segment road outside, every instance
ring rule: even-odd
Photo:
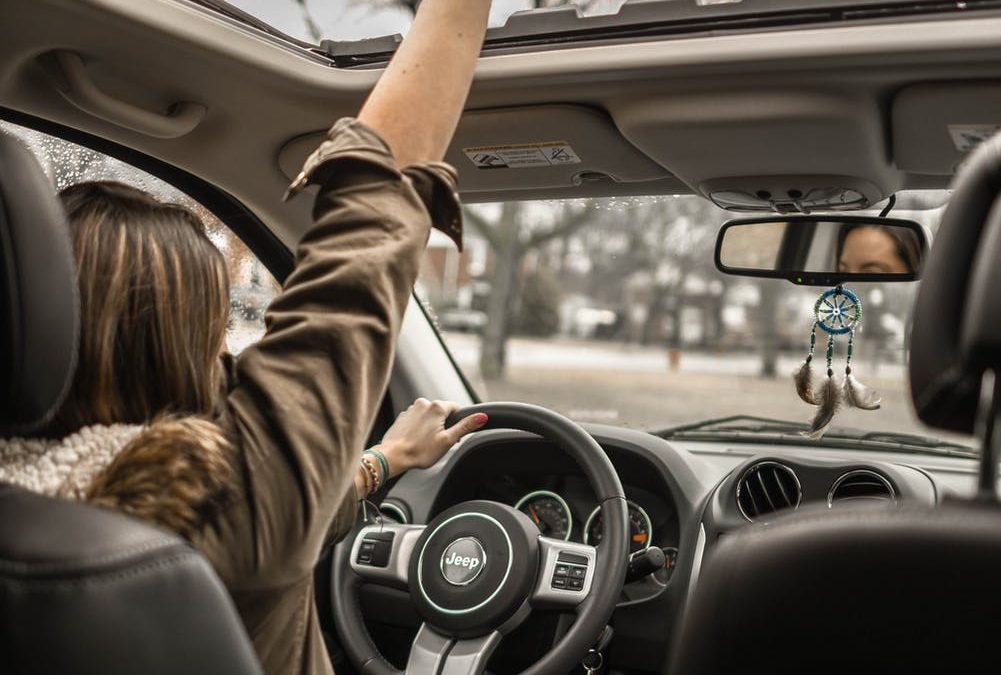
[[[444,336],[457,362],[484,399],[527,401],[551,408],[582,422],[599,422],[639,428],[660,428],[715,417],[744,414],[808,422],[813,410],[796,396],[790,375],[802,361],[802,355],[787,354],[779,358],[779,371],[790,377],[764,378],[759,376],[761,362],[758,354],[712,354],[683,351],[677,371],[670,369],[666,350],[618,343],[556,339],[512,338],[508,344],[508,367],[504,378],[485,383],[477,374],[479,338],[471,334],[448,333]],[[901,364],[882,364],[875,373],[861,358],[856,364],[856,374],[881,394],[883,403],[880,411],[841,410],[836,425],[872,430],[941,435],[922,426],[915,417],[906,388],[905,369]]]

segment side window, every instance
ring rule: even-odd
[[[171,185],[125,162],[71,142],[0,120],[0,132],[9,133],[18,138],[32,150],[58,190],[85,181],[115,181],[141,189],[162,200],[182,204],[194,210],[201,218],[211,239],[224,255],[229,269],[231,287],[229,328],[227,335],[227,345],[230,352],[236,354],[259,339],[264,333],[263,312],[280,287],[264,266],[226,225],[202,205]]]

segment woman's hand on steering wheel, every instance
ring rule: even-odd
[[[600,445],[580,426],[552,411],[522,403],[485,403],[441,417],[449,404],[418,403],[396,429],[433,436],[439,453],[424,457],[429,464],[469,430],[485,427],[528,432],[556,446],[573,459],[590,486],[601,509],[604,533],[600,547],[543,536],[530,518],[508,504],[484,500],[465,501],[445,508],[424,524],[375,523],[364,526],[338,547],[332,569],[335,622],[346,650],[359,670],[371,675],[413,675],[435,672],[457,675],[481,675],[503,636],[514,630],[536,609],[558,610],[575,614],[574,622],[550,650],[521,675],[554,675],[570,671],[587,653],[606,626],[617,604],[625,580],[629,545],[628,506],[615,468]],[[368,632],[356,590],[362,582],[408,590],[413,606],[423,622],[411,647],[405,672],[398,671],[382,657]],[[490,416],[485,426],[477,414]]]
[[[391,477],[413,468],[427,468],[433,465],[454,445],[465,436],[483,427],[489,421],[486,414],[478,413],[467,416],[454,425],[446,428],[445,423],[449,415],[461,408],[459,404],[446,401],[431,401],[419,397],[410,407],[400,414],[385,435],[378,447],[388,459]]]

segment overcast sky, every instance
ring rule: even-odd
[[[354,40],[369,37],[399,33],[404,34],[410,22],[410,14],[405,10],[386,7],[392,3],[381,0],[306,0],[311,15],[320,28],[324,37],[337,40]],[[292,36],[306,40],[312,40],[305,26],[299,4],[293,0],[227,0],[233,5],[265,21],[276,28]],[[530,0],[494,0],[491,12],[491,26],[502,25],[511,13],[529,8]],[[623,0],[597,0],[595,11],[613,11],[622,4]]]

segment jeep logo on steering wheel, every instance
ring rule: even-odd
[[[453,585],[462,586],[469,584],[479,576],[486,564],[486,555],[482,545],[478,540],[472,537],[463,537],[451,543],[444,551],[441,558],[441,572],[446,581]]]

